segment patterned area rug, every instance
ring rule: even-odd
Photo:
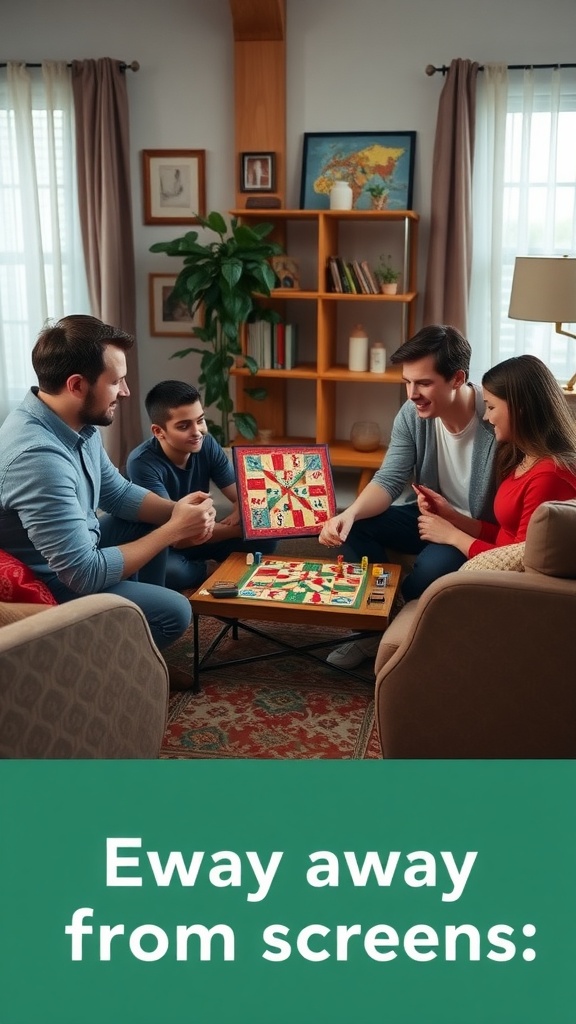
[[[371,662],[366,660],[358,671],[366,678],[366,682],[344,675],[322,662],[294,656],[287,651],[278,658],[242,665],[231,665],[201,674],[202,692],[194,695],[189,691],[170,695],[169,720],[160,757],[171,759],[201,758],[338,759],[380,758],[380,749],[374,725],[374,679]],[[278,649],[273,643],[240,630],[238,641],[226,636],[206,664],[234,657],[245,657]],[[192,670],[192,629],[170,650],[167,660],[180,668]],[[302,626],[301,643],[333,638],[334,644],[316,652],[322,659],[336,645],[345,641],[346,633],[320,628],[305,630]],[[201,650],[205,650],[220,628],[220,623],[213,618],[201,617]],[[294,643],[296,632],[273,623],[253,622],[254,626]]]

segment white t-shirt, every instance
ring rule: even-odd
[[[435,419],[438,465],[439,491],[456,510],[468,516],[470,515],[469,496],[473,447],[477,429],[481,424],[475,413],[465,428],[457,433],[452,433],[447,430],[440,418]]]

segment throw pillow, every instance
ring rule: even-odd
[[[15,602],[54,605],[58,603],[45,583],[40,580],[30,568],[13,556],[4,551],[0,550],[0,601],[11,603]]]
[[[525,542],[493,548],[481,553],[470,559],[461,566],[459,571],[478,571],[493,570],[500,571],[504,570],[521,572],[525,571],[524,558]]]

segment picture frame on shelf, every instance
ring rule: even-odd
[[[151,273],[149,277],[149,320],[150,336],[155,337],[194,337],[194,327],[201,327],[203,322],[202,310],[198,309],[192,316],[184,304],[171,302],[170,298],[177,278],[177,274],[165,274]]]
[[[275,154],[271,152],[245,152],[241,154],[240,181],[242,192],[273,192],[275,188]]]
[[[304,134],[300,202],[300,209],[330,209],[330,192],[335,182],[345,180],[352,188],[352,208],[356,210],[412,210],[416,131],[409,130],[397,132],[324,132]]]
[[[277,276],[278,282],[275,286],[275,290],[280,290],[285,289],[296,290],[300,290],[299,266],[298,261],[286,255],[272,256],[270,260],[272,268]]]
[[[143,150],[142,155],[144,215],[144,223],[148,225],[163,224],[192,224],[199,223],[198,218],[206,216],[205,159],[205,150]]]

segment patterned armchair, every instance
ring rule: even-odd
[[[0,758],[157,758],[165,730],[168,696],[168,672],[163,659],[153,642],[145,619],[138,606],[116,595],[89,595],[56,607],[44,604],[0,603]]]

